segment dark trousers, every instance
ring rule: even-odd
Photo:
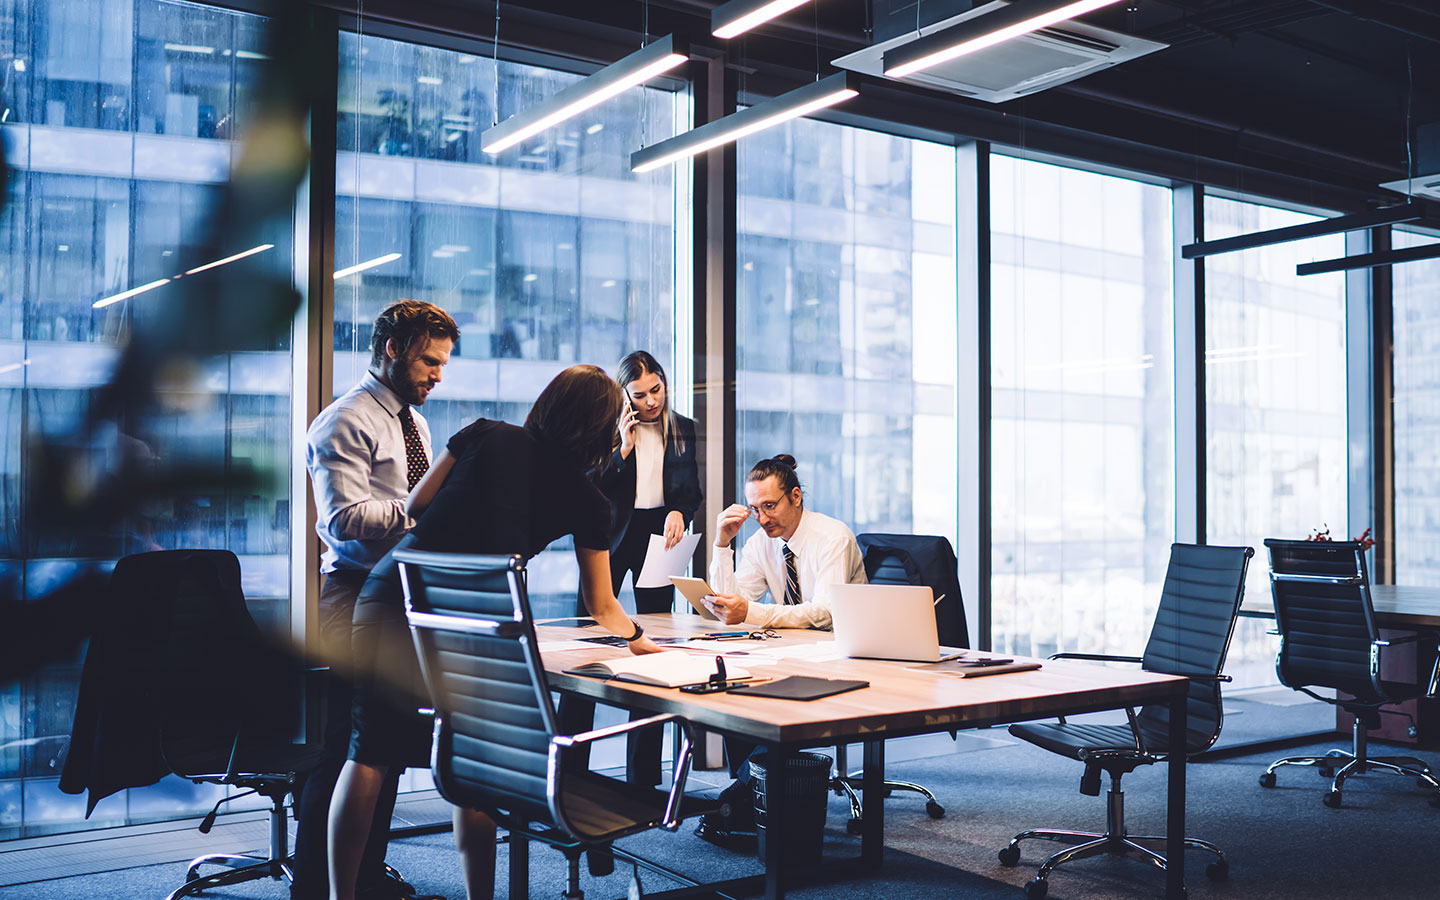
[[[618,594],[627,572],[632,573],[632,583],[638,579],[648,548],[650,535],[663,533],[666,509],[635,509],[626,532],[617,549],[610,556],[613,591]],[[639,785],[655,785],[660,782],[663,729],[656,728],[627,736],[627,781]],[[594,701],[567,695],[561,698],[558,712],[561,730],[571,734],[589,730],[594,724]],[[674,606],[674,587],[638,588],[634,589],[637,614],[669,612]],[[576,765],[588,765],[588,746],[570,753]],[[577,616],[588,614],[582,596],[577,601]],[[651,714],[632,710],[629,718],[633,721]]]
[[[329,897],[327,848],[328,812],[331,796],[348,751],[351,728],[352,683],[348,670],[354,668],[350,645],[355,601],[368,572],[338,571],[326,576],[319,601],[318,620],[322,662],[331,666],[325,681],[326,716],[322,734],[324,761],[297,785],[295,793],[296,831],[294,853],[294,882],[290,891],[293,900],[324,900]],[[379,884],[384,876],[384,860],[401,772],[390,772],[377,800],[376,813],[361,865],[358,885],[362,889]]]

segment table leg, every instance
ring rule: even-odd
[[[766,845],[763,859],[765,874],[765,900],[783,900],[786,880],[786,860],[783,852],[784,838],[790,826],[789,792],[783,783],[787,769],[785,762],[788,753],[782,745],[774,744],[766,746],[766,780],[765,805]]]
[[[883,863],[884,838],[885,794],[884,786],[885,772],[885,745],[882,739],[866,741],[863,745],[862,805],[863,809],[861,855],[862,867],[868,870],[879,869]]]
[[[1186,778],[1186,763],[1188,684],[1171,699],[1169,706],[1170,714],[1168,744],[1172,750],[1167,764],[1168,772],[1166,851],[1166,900],[1183,900],[1187,895],[1184,877]]]

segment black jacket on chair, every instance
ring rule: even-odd
[[[701,493],[696,455],[696,431],[694,421],[672,411],[670,415],[671,437],[666,443],[663,465],[664,492],[663,497],[665,511],[679,510],[688,528],[701,503]],[[633,448],[629,458],[624,458],[617,448],[599,473],[597,483],[610,501],[612,513],[611,530],[611,553],[617,551],[633,517],[636,488],[635,452]],[[676,450],[677,435],[684,450]]]

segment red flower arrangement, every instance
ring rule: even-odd
[[[1351,539],[1360,543],[1362,552],[1368,550],[1374,546],[1376,542],[1371,537],[1372,528],[1366,528],[1362,534],[1357,538]],[[1306,539],[1308,541],[1329,542],[1334,540],[1330,535],[1328,524],[1321,530],[1317,530],[1311,533]]]

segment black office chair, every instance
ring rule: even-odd
[[[1223,718],[1219,683],[1231,680],[1220,674],[1243,593],[1245,573],[1254,549],[1247,547],[1222,547],[1173,544],[1159,607],[1143,658],[1077,653],[1055,654],[1051,659],[1080,659],[1140,663],[1144,670],[1189,677],[1186,745],[1178,750],[1189,758],[1211,747],[1219,735]],[[1075,844],[1048,857],[1025,888],[1029,900],[1040,900],[1048,891],[1048,875],[1062,863],[1099,854],[1136,852],[1163,871],[1167,859],[1139,842],[1164,842],[1165,836],[1131,836],[1126,829],[1120,778],[1136,768],[1169,759],[1176,751],[1169,747],[1169,706],[1162,704],[1127,710],[1128,726],[1069,723],[1030,723],[1010,725],[1010,733],[1052,752],[1081,761],[1084,765],[1080,793],[1098,797],[1102,771],[1110,775],[1106,830],[1102,833],[1039,829],[1018,833],[999,854],[1001,864],[1014,867],[1020,859],[1019,841],[1034,838]],[[1212,882],[1226,879],[1229,867],[1224,853],[1212,843],[1186,837],[1184,846],[1213,853],[1218,859],[1205,868]]]
[[[95,796],[93,774],[107,767],[104,757],[131,756],[126,765],[157,760],[162,769],[197,783],[223,784],[241,791],[219,800],[198,827],[208,834],[223,803],[256,792],[270,801],[270,846],[267,855],[205,855],[190,862],[185,883],[166,898],[172,900],[221,886],[263,878],[292,880],[284,799],[297,776],[319,764],[320,749],[292,741],[300,722],[303,674],[297,662],[265,641],[247,609],[240,585],[240,566],[234,554],[223,550],[176,550],[133,555],[119,560],[110,579],[110,607],[105,620],[116,625],[96,634],[86,657],[81,703],[92,709],[85,724],[77,713],[76,731],[88,732],[93,803]],[[137,717],[133,708],[103,707],[117,700],[145,705],[145,712]],[[131,698],[104,697],[112,685],[122,685]],[[221,871],[201,876],[200,866],[221,865]],[[132,730],[138,720],[145,734]]]
[[[1379,708],[1420,696],[1421,686],[1383,681],[1379,673],[1383,648],[1396,644],[1414,642],[1427,635],[1417,632],[1381,639],[1375,623],[1364,551],[1359,542],[1320,542],[1265,539],[1270,555],[1270,573],[1280,646],[1276,664],[1279,680],[1285,685],[1350,712],[1354,716],[1351,750],[1334,749],[1320,757],[1290,757],[1274,761],[1258,779],[1267,789],[1276,785],[1275,770],[1286,765],[1314,766],[1333,782],[1321,800],[1332,809],[1342,806],[1342,787],[1347,777],[1378,769],[1417,778],[1421,784],[1440,792],[1440,784],[1427,764],[1413,757],[1370,757],[1367,752],[1367,732],[1379,726]],[[1424,695],[1434,696],[1437,685],[1438,656]],[[1335,698],[1322,696],[1310,688],[1333,688],[1341,693]],[[1431,805],[1440,806],[1439,794],[1431,799]]]
[[[969,642],[965,616],[958,580],[958,563],[948,539],[941,536],[875,533],[866,533],[856,536],[863,558],[868,581],[873,584],[927,585],[938,600],[936,605],[937,633],[941,646],[968,648]],[[859,834],[863,826],[863,806],[856,790],[861,784],[863,771],[849,771],[847,747],[843,744],[836,747],[836,773],[829,786],[837,796],[846,796],[852,810],[846,827],[850,834]],[[895,790],[917,793],[925,798],[927,814],[934,819],[941,819],[946,811],[931,791],[917,783],[886,779],[883,784],[885,797]]]
[[[692,734],[688,721],[675,715],[661,715],[576,735],[558,734],[546,673],[542,665],[526,591],[524,562],[519,556],[481,556],[398,550],[393,554],[401,566],[407,615],[436,714],[432,764],[437,790],[453,804],[484,811],[510,832],[510,898],[528,897],[528,840],[538,840],[560,849],[569,860],[567,900],[580,900],[578,857],[586,853],[592,874],[610,874],[615,856],[637,861],[609,845],[617,838],[659,826],[674,831],[684,816],[708,811],[708,806],[682,798],[691,760]],[[669,792],[633,785],[566,764],[566,754],[592,742],[674,722],[684,735]],[[639,891],[638,873],[632,878],[632,894]]]

